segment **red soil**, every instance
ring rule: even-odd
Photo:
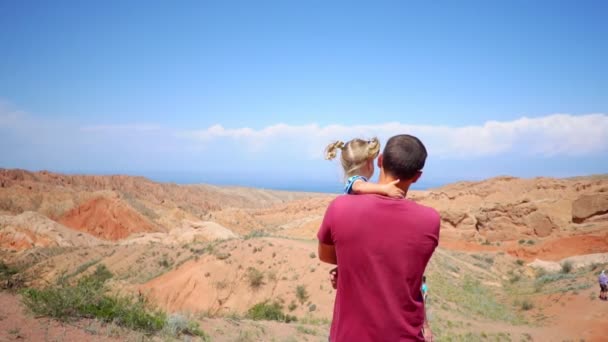
[[[581,293],[577,295],[561,293],[552,294],[543,296],[535,300],[535,307],[542,308],[544,314],[551,318],[550,328],[555,339],[566,340],[566,337],[577,337],[573,340],[590,341],[606,341],[608,334],[608,302],[601,301],[596,298],[592,300],[589,298],[599,295],[599,288],[593,287],[593,288]],[[576,336],[571,336],[574,331]]]
[[[582,235],[559,238],[548,240],[537,245],[526,247],[521,246],[507,250],[510,255],[530,261],[536,258],[549,261],[558,261],[569,256],[602,253],[608,252],[608,233],[602,236],[594,235]]]
[[[108,240],[119,240],[125,238],[134,233],[157,231],[158,230],[152,223],[122,201],[115,199],[111,199],[104,197],[98,197],[84,203],[79,206],[72,209],[63,215],[58,221],[63,224],[69,227],[77,230],[86,232],[97,237]]]

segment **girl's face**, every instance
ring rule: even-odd
[[[374,172],[374,161],[373,159],[369,159],[366,164],[364,168],[361,171],[362,174],[361,175],[365,177],[369,180],[373,176]]]

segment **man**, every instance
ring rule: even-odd
[[[422,330],[424,322],[424,303],[421,294],[421,282],[426,266],[438,243],[440,220],[439,214],[433,209],[405,199],[396,199],[373,194],[369,195],[344,195],[337,198],[329,205],[318,234],[320,260],[332,264],[338,265],[337,290],[330,336],[331,342],[356,341],[424,341]],[[420,178],[427,156],[426,149],[420,140],[410,135],[400,135],[390,138],[378,160],[380,174],[379,183],[386,184],[399,179],[397,184],[406,194],[411,184]]]

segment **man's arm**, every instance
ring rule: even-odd
[[[337,258],[334,245],[330,245],[319,242],[318,247],[318,251],[319,259],[324,262],[327,263],[337,265]]]

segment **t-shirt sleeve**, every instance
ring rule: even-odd
[[[355,182],[359,180],[367,182],[367,180],[365,177],[356,175],[348,178],[344,188],[344,194],[349,194],[352,192],[352,188]]]
[[[332,218],[331,220],[333,209],[333,201],[326,210],[324,217],[317,235],[319,242],[329,245],[334,245],[332,228]]]

